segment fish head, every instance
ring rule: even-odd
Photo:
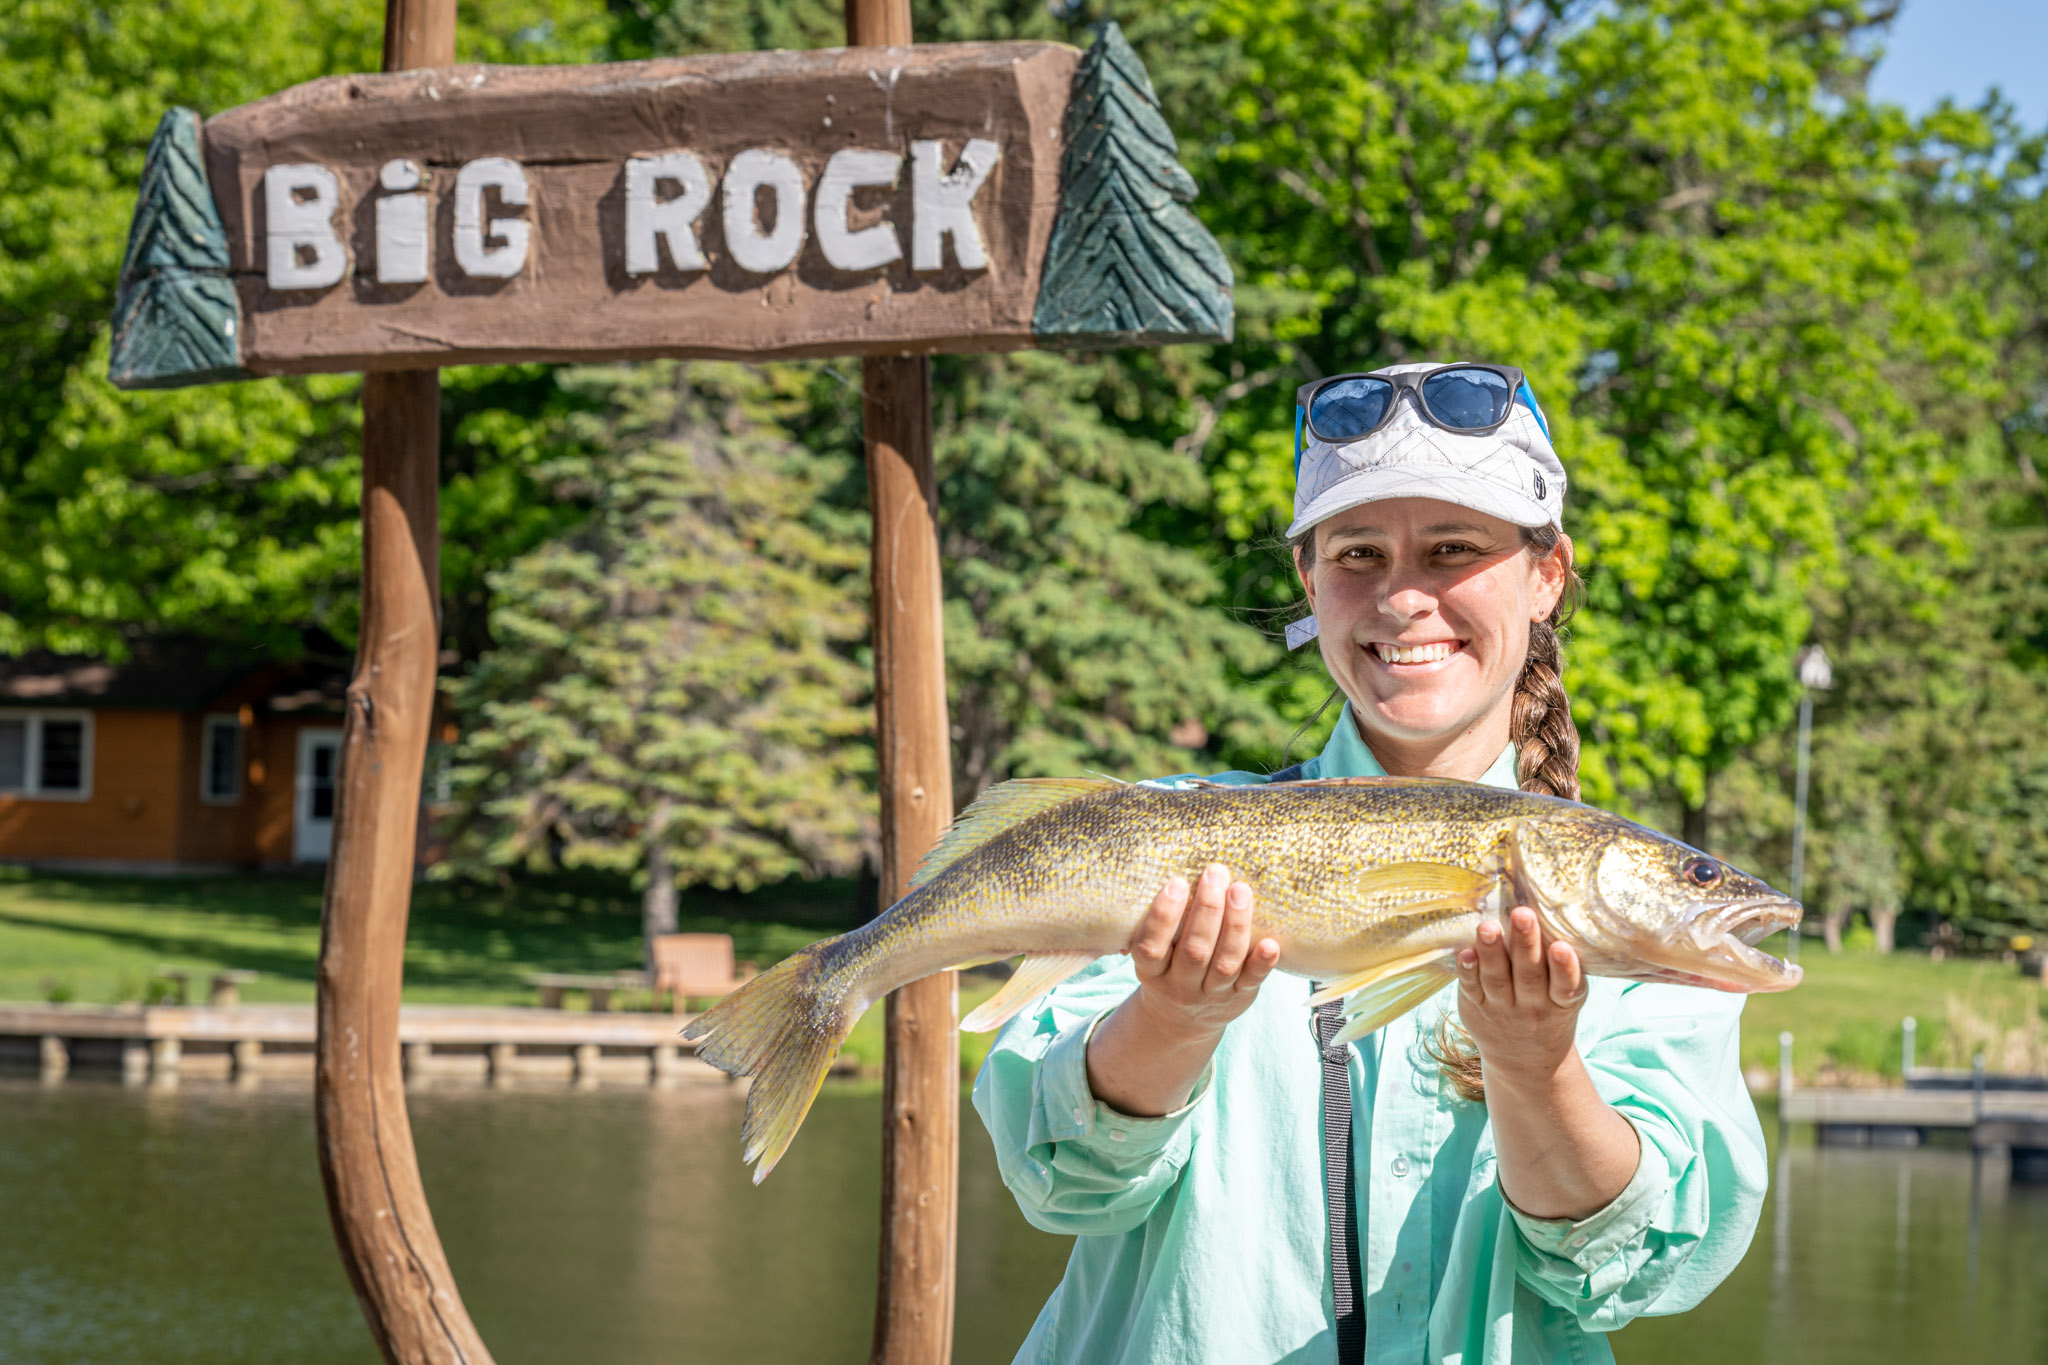
[[[1756,877],[1658,832],[1595,811],[1520,822],[1511,836],[1510,877],[1521,899],[1537,911],[1552,935],[1573,944],[1593,973],[1693,985],[1733,992],[1774,992],[1797,986],[1803,970],[1760,951],[1754,946],[1768,935],[1799,922],[1801,905]]]

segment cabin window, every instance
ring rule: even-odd
[[[232,804],[240,800],[243,762],[243,727],[236,716],[209,716],[204,721],[202,755],[202,799],[212,804]]]
[[[81,798],[89,795],[91,751],[91,716],[83,714],[17,713],[0,717],[0,793],[47,798]]]

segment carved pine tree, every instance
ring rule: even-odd
[[[128,388],[164,387],[247,377],[238,362],[238,304],[229,271],[228,243],[203,166],[197,113],[175,108],[163,116],[148,151],[115,304],[110,372],[115,383]]]
[[[1105,23],[1077,69],[1064,127],[1065,149],[1060,207],[1048,248],[1033,327],[1048,343],[1109,346],[1195,340],[1229,340],[1233,328],[1232,271],[1218,243],[1185,205],[1196,196],[1195,181],[1177,161],[1177,141],[1160,113],[1159,100],[1135,51],[1113,21]]]

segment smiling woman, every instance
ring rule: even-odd
[[[1159,889],[1124,954],[1086,966],[1005,1028],[974,1093],[1009,1186],[1032,1223],[1078,1237],[1067,1274],[1017,1357],[1029,1362],[1364,1361],[1419,1362],[1611,1359],[1604,1336],[1639,1315],[1691,1308],[1739,1261],[1754,1229],[1766,1177],[1762,1134],[1736,1068],[1739,996],[1670,983],[1704,976],[1591,977],[1577,948],[1548,934],[1528,905],[1483,915],[1455,955],[1456,985],[1358,1039],[1343,1030],[1338,1001],[1319,1006],[1313,984],[1275,971],[1282,945],[1258,934],[1257,889],[1217,864]],[[1454,778],[1575,801],[1579,747],[1562,684],[1558,630],[1579,588],[1561,518],[1567,479],[1527,379],[1509,365],[1401,365],[1307,384],[1298,396],[1294,558],[1314,613],[1289,639],[1315,638],[1345,705],[1324,752],[1285,774],[1222,773],[1204,780],[1224,784],[1381,776]],[[1765,923],[1720,925],[1744,952]],[[1703,855],[1673,844],[1678,876]],[[1758,893],[1759,916],[1790,904]]]

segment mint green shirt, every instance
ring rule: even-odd
[[[1352,1046],[1353,1157],[1368,1360],[1379,1365],[1413,1362],[1612,1361],[1604,1335],[1643,1313],[1676,1313],[1697,1304],[1743,1257],[1758,1219],[1767,1173],[1763,1135],[1737,1066],[1740,997],[1702,989],[1594,978],[1577,1029],[1578,1046],[1599,1093],[1638,1129],[1642,1158],[1630,1184],[1609,1206],[1576,1223],[1529,1218],[1502,1199],[1486,1106],[1459,1100],[1420,1045],[1443,1011],[1456,1011],[1456,986]],[[1319,1365],[1336,1360],[1323,1179],[1320,1067],[1305,979],[1276,973],[1228,1030],[1188,1105],[1162,1118],[1125,1117],[1092,1096],[1084,1054],[1093,1026],[1137,985],[1128,956],[1094,962],[1004,1028],[976,1081],[973,1100],[992,1138],[1002,1176],[1033,1226],[1077,1239],[1065,1275],[1017,1355],[1019,1365],[1151,1363],[1158,1365]],[[1381,775],[1347,711],[1305,777]],[[1515,786],[1512,749],[1482,779],[1496,786]],[[1250,784],[1267,778],[1234,771],[1209,780]]]

